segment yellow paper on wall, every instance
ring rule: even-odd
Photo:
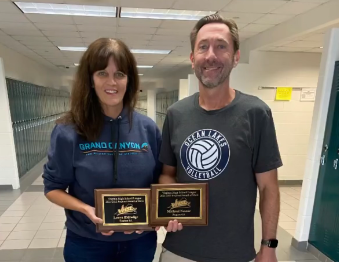
[[[276,92],[276,100],[281,101],[290,101],[292,97],[292,89],[294,88],[290,87],[277,87]]]

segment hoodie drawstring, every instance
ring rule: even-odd
[[[113,156],[113,166],[114,170],[113,171],[114,183],[116,183],[118,178],[118,166],[119,148],[119,142],[120,136],[119,138],[120,124],[121,116],[120,116],[116,119],[118,120],[111,120],[112,123],[111,128],[112,138]],[[117,130],[117,139],[115,139],[115,130]],[[117,128],[113,128],[113,124],[114,122],[114,127],[118,127]],[[117,125],[116,126],[115,121],[117,121]]]

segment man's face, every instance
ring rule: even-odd
[[[238,51],[234,54],[234,49],[232,36],[227,25],[219,23],[211,23],[202,27],[198,33],[193,53],[191,55],[192,68],[195,70],[195,74],[201,83],[208,88],[214,88],[224,83],[229,77],[232,70],[237,64],[239,60],[240,52]]]

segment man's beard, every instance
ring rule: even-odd
[[[233,61],[232,60],[232,64],[227,65],[223,65],[223,68],[219,75],[218,75],[213,79],[208,78],[203,75],[204,66],[195,66],[195,74],[199,81],[206,87],[210,89],[214,88],[220,85],[226,81],[229,77],[232,70]]]

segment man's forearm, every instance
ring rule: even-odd
[[[165,174],[161,174],[159,178],[159,184],[169,184],[176,183],[176,181],[175,177]]]
[[[272,239],[276,238],[280,209],[280,200],[279,187],[275,188],[267,188],[263,189],[260,193],[260,201],[259,205],[262,221],[262,238],[267,240],[268,239]]]

